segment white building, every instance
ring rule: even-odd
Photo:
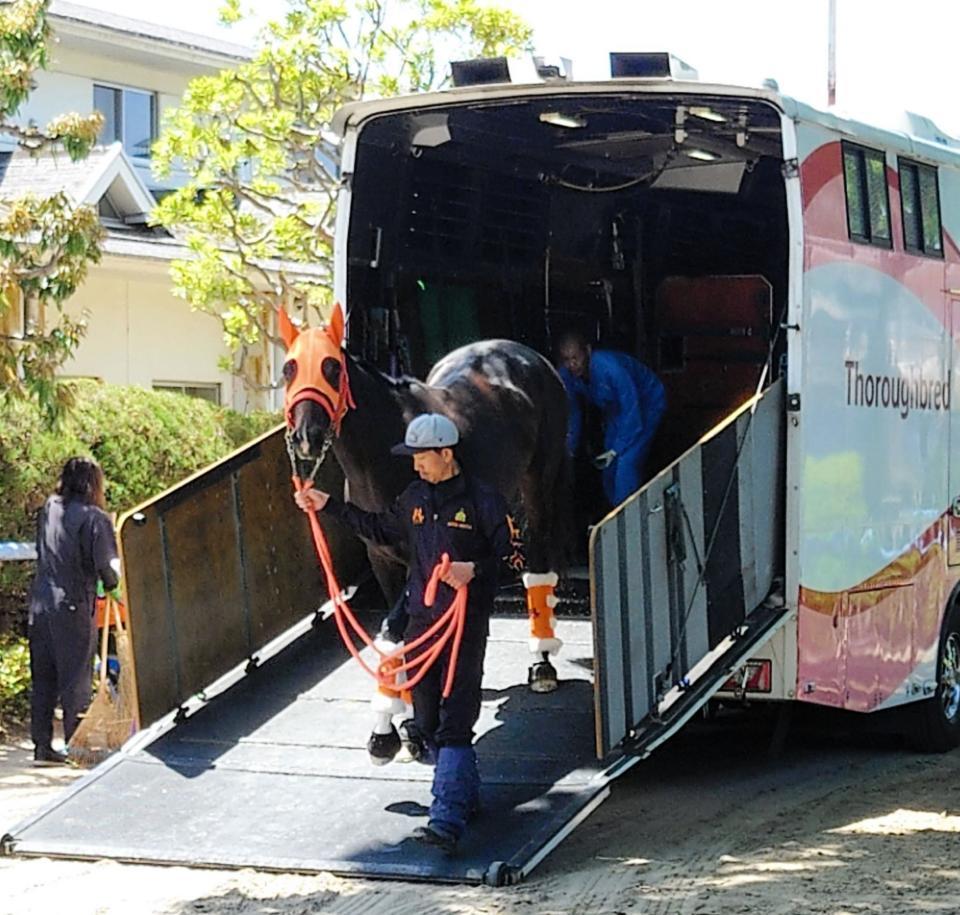
[[[36,75],[37,87],[19,113],[20,122],[34,121],[41,127],[59,113],[102,111],[106,119],[100,147],[82,162],[72,163],[65,154],[30,157],[0,136],[0,196],[11,197],[29,191],[46,194],[62,188],[77,202],[98,206],[107,233],[101,263],[91,267],[88,279],[67,305],[71,313],[87,312],[88,332],[72,360],[63,368],[64,376],[97,378],[113,383],[175,389],[241,409],[265,405],[250,399],[242,382],[218,368],[218,360],[226,354],[220,322],[209,315],[192,312],[186,302],[173,296],[169,276],[169,261],[187,253],[169,234],[147,226],[147,216],[158,194],[177,185],[177,176],[162,182],[150,171],[150,148],[165,110],[178,105],[190,79],[235,66],[252,55],[245,47],[55,0],[49,16],[56,40],[49,49],[50,66]],[[257,374],[270,375],[273,367],[263,364]]]

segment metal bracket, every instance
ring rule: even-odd
[[[783,177],[787,179],[799,177],[799,160],[796,158],[791,158],[784,161],[781,166],[781,172]]]
[[[792,394],[788,394],[787,398],[786,407],[788,412],[799,412],[801,408],[801,398],[799,393],[794,393]]]
[[[673,483],[663,491],[663,502],[665,509],[665,522],[667,546],[667,552],[669,560],[682,565],[686,561],[687,553],[682,522],[682,504],[678,483]]]

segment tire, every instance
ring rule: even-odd
[[[917,712],[917,748],[924,752],[943,753],[960,746],[960,600],[953,600],[946,617],[939,645],[936,676],[937,686],[933,697],[920,703]]]

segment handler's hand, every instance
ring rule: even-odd
[[[294,499],[299,508],[308,513],[322,511],[325,507],[330,497],[328,493],[310,488],[304,488],[294,494]]]
[[[466,585],[475,577],[475,563],[467,561],[454,561],[450,563],[448,572],[440,579],[446,584],[452,588],[457,589]]]
[[[594,467],[599,470],[604,470],[611,466],[617,455],[616,451],[611,449],[604,452],[594,457],[592,462]]]

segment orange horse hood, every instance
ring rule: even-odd
[[[285,383],[285,417],[288,428],[293,428],[293,409],[300,401],[311,400],[322,406],[327,413],[336,433],[347,410],[355,406],[350,390],[343,342],[345,323],[342,308],[337,304],[334,309],[329,326],[300,330],[295,327],[283,309],[278,308],[278,329],[287,349],[283,372]]]

